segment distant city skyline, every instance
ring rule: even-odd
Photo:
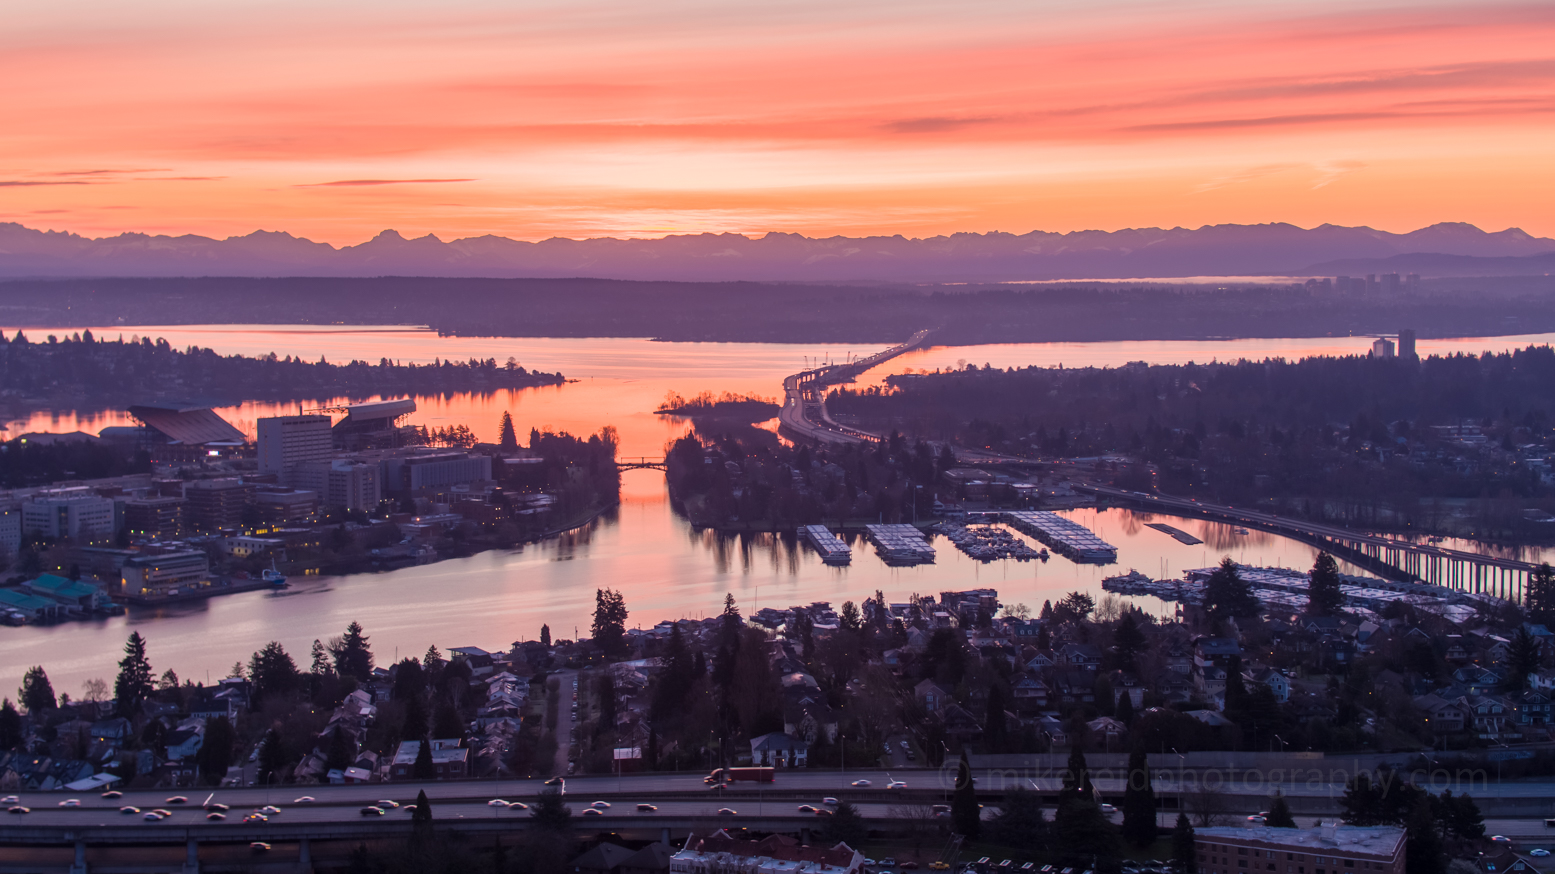
[[[36,5],[11,12],[0,40],[0,71],[9,79],[0,149],[0,220],[100,237],[126,231],[223,237],[273,229],[340,246],[363,242],[388,226],[407,236],[548,238],[785,231],[812,236],[1140,228],[1271,222],[1364,226],[1400,233],[1446,220],[1555,236],[1548,143],[1555,140],[1549,99],[1555,79],[1555,9],[1546,4],[1159,3],[1023,4],[1001,0],[955,4],[782,2],[755,7],[688,1],[646,7],[615,2],[501,4],[472,0],[430,7],[410,3],[220,6],[161,0],[125,7],[90,0],[67,8]]]

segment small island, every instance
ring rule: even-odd
[[[662,406],[657,410],[656,414],[694,419],[704,418],[753,423],[767,420],[776,416],[781,408],[774,399],[726,392],[718,395],[705,391],[689,399],[672,390],[666,396]]]

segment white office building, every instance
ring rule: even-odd
[[[72,489],[39,493],[22,505],[22,532],[30,534],[37,534],[52,538],[68,538],[81,543],[113,537],[115,529],[115,509],[113,500],[84,489]]]
[[[284,484],[293,485],[290,478],[296,465],[308,462],[328,461],[334,452],[330,417],[322,415],[299,415],[261,418],[257,423],[259,469],[261,473],[276,473]]]

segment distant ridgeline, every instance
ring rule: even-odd
[[[20,331],[12,338],[0,337],[0,384],[25,398],[45,400],[54,405],[106,403],[123,404],[129,399],[152,399],[161,397],[200,398],[211,403],[257,400],[291,400],[378,394],[425,394],[446,391],[478,391],[562,384],[562,374],[529,371],[512,359],[500,364],[495,359],[401,364],[382,359],[376,364],[360,361],[339,364],[270,355],[262,357],[224,356],[205,348],[173,349],[166,340],[138,337],[100,341],[89,332],[58,338],[50,334],[45,342],[32,342]]]

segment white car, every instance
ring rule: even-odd
[[[1551,855],[1549,850],[1541,848],[1536,848],[1529,851],[1529,855],[1535,857],[1547,857]]]
[[[888,783],[886,788],[891,789],[897,789],[906,788],[908,784],[904,781],[896,780],[890,780]]]
[[[837,798],[828,796],[822,799],[822,804],[830,806],[834,806],[839,803]]]
[[[312,796],[305,795],[294,800],[294,804],[299,804],[314,803],[316,799]]]
[[[59,807],[71,808],[80,807],[81,803],[79,799],[67,799],[58,803]]]
[[[1511,839],[1505,836],[1499,835],[1495,835],[1490,838],[1493,843],[1511,843]]]
[[[1100,811],[1105,814],[1111,814],[1116,813],[1116,809],[1112,804],[1103,803],[1098,806]]]
[[[591,807],[602,810],[610,808],[611,806],[609,802],[601,801],[596,801],[591,803]]]
[[[510,806],[508,802],[499,798],[497,799],[493,799],[487,802],[487,807],[508,807]]]
[[[0,805],[14,805],[20,803],[20,798],[16,795],[8,795],[0,799]]]
[[[872,785],[871,781],[866,779],[861,779],[852,782],[851,786],[859,788],[868,787]]]

